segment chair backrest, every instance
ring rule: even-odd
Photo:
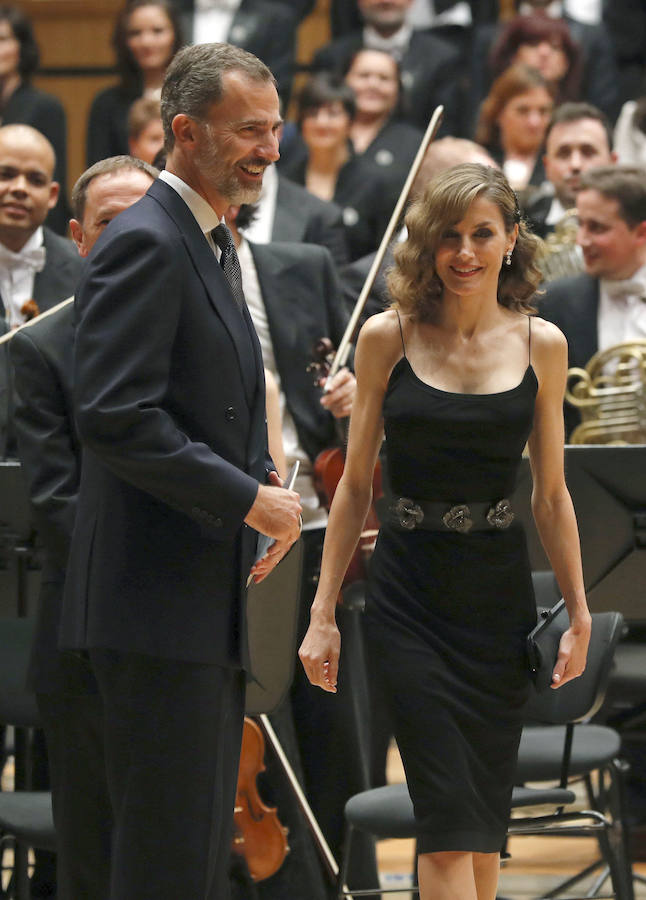
[[[582,675],[557,689],[550,688],[540,693],[532,691],[525,709],[525,721],[544,724],[564,724],[582,721],[591,717],[600,708],[605,695],[612,666],[615,649],[623,631],[623,616],[616,612],[592,613],[592,626],[586,668]],[[565,609],[553,622],[551,627],[566,629],[569,622]]]
[[[38,727],[41,723],[34,692],[27,686],[27,673],[35,626],[34,620],[29,618],[0,618],[0,723],[22,727]]]

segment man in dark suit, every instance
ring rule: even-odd
[[[86,660],[75,655],[58,653],[57,646],[64,578],[74,522],[81,468],[80,445],[74,420],[72,395],[73,297],[13,332],[9,347],[15,382],[15,425],[22,468],[27,480],[38,530],[45,549],[37,624],[29,674],[30,686],[35,690],[46,736],[58,844],[57,861],[57,897],[62,900],[90,897],[100,900],[109,896],[109,855],[112,819],[106,783],[101,724],[103,712],[96,684]],[[86,257],[109,221],[143,196],[158,172],[138,159],[118,157],[98,162],[81,176],[73,190],[74,218],[70,224],[80,257]]]
[[[538,304],[539,314],[559,327],[567,338],[569,349],[568,366],[584,367],[595,353],[622,342],[646,336],[646,170],[625,166],[607,166],[590,170],[581,177],[577,203],[579,222],[577,241],[582,249],[585,269],[583,274],[550,282]],[[566,430],[568,435],[579,420],[577,411],[566,405]]]
[[[265,173],[262,192],[256,208],[256,216],[245,231],[245,235],[254,243],[281,242],[299,242],[324,246],[329,250],[337,267],[347,264],[348,254],[341,208],[333,203],[322,200],[300,185],[281,175],[275,166],[270,166]]]
[[[565,216],[567,211],[575,206],[581,175],[592,168],[616,162],[616,155],[612,150],[612,131],[606,116],[598,109],[590,104],[569,102],[557,106],[547,127],[543,160],[547,181],[531,198],[526,207],[525,212],[533,231],[541,237],[546,237]]]
[[[364,22],[364,28],[339,37],[318,51],[313,60],[313,68],[344,72],[355,52],[363,47],[378,48],[392,53],[400,64],[404,98],[406,103],[406,120],[425,131],[435,106],[443,103],[445,110],[441,132],[445,134],[459,133],[461,112],[458,107],[459,54],[450,44],[427,31],[415,31],[406,25],[406,14],[413,0],[358,0],[358,6]]]
[[[35,129],[26,125],[7,125],[0,129],[0,313],[13,328],[33,315],[50,308],[70,295],[74,290],[82,268],[80,260],[71,242],[55,234],[43,224],[48,213],[57,203],[60,187],[53,179],[55,160],[54,151],[48,140]]]
[[[245,585],[250,572],[260,579],[272,569],[299,535],[299,495],[283,489],[267,454],[262,359],[241,288],[239,266],[228,230],[218,225],[228,205],[257,199],[265,166],[278,157],[279,101],[271,71],[253,55],[227,44],[205,44],[180,50],[169,67],[161,96],[167,156],[166,169],[140,202],[116,217],[96,243],[78,291],[74,370],[76,420],[83,447],[83,469],[65,587],[61,632],[62,647],[87,650],[104,705],[106,767],[114,820],[110,900],[158,900],[161,896],[224,900],[228,895],[228,865],[244,705],[245,671],[249,669],[245,619]],[[265,557],[254,563],[258,531],[277,540]]]
[[[214,0],[178,0],[176,5],[179,9],[184,35],[195,43],[203,42],[225,41],[247,50],[260,58],[270,68],[276,79],[279,93],[285,107],[289,101],[294,73],[296,32],[299,22],[298,11],[293,11],[289,4],[272,0],[231,0],[224,5]]]

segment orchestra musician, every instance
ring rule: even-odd
[[[112,819],[107,791],[101,734],[102,708],[96,684],[85,658],[57,651],[63,585],[76,508],[81,465],[81,451],[74,420],[72,396],[73,298],[69,299],[14,331],[8,345],[14,373],[14,421],[22,469],[25,475],[44,554],[36,632],[30,660],[29,686],[35,691],[46,737],[54,816],[58,838],[57,861],[57,895],[60,900],[75,900],[80,897],[106,898],[109,893],[109,854]],[[82,174],[73,189],[71,230],[81,258],[86,258],[111,219],[142,197],[159,173],[141,160],[122,156],[101,161]]]

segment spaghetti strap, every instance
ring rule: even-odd
[[[528,315],[528,366],[531,365],[531,323],[532,317]]]
[[[406,355],[405,345],[403,335],[402,325],[400,316],[399,312],[397,308],[394,309],[397,315],[399,327],[402,346],[403,354],[404,358],[407,358]]]

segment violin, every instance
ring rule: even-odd
[[[232,848],[235,853],[244,856],[251,876],[255,882],[267,879],[279,870],[289,850],[287,839],[288,830],[280,822],[275,808],[271,808],[264,804],[258,792],[256,778],[265,768],[264,761],[265,743],[261,729],[253,719],[245,717],[244,722],[239,770],[234,811],[234,834]]]

